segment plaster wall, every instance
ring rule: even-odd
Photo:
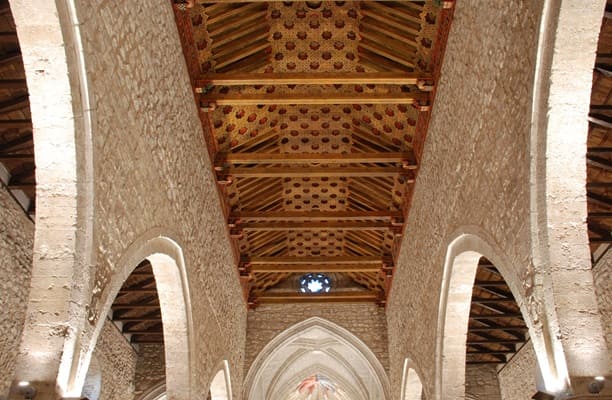
[[[98,361],[102,377],[100,395],[100,400],[130,400],[134,399],[134,383],[137,355],[135,351],[125,338],[113,324],[113,323],[107,320],[101,332],[94,352],[94,356]]]
[[[135,374],[135,397],[137,398],[161,382],[165,382],[165,357],[163,344],[140,344],[138,346],[136,367]]]
[[[34,234],[34,225],[25,214],[3,185],[0,185],[0,261],[0,302],[0,397],[7,395],[13,377],[20,339],[23,331],[30,288],[30,283]]]
[[[384,309],[374,304],[365,303],[361,304],[327,304],[321,303],[319,304],[300,304],[262,305],[248,312],[246,359],[245,366],[245,375],[261,350],[276,336],[295,324],[314,316],[325,319],[348,330],[366,344],[376,356],[387,372],[389,362]]]
[[[212,172],[206,149],[201,126],[190,85],[170,1],[148,0],[134,2],[93,0],[78,0],[76,5],[85,56],[91,103],[95,184],[94,207],[94,257],[96,268],[92,282],[89,320],[94,322],[106,316],[100,314],[101,306],[114,295],[108,289],[112,276],[121,270],[120,259],[135,239],[155,228],[172,238],[182,247],[192,299],[194,356],[197,371],[192,371],[192,387],[204,387],[211,379],[220,360],[228,358],[235,388],[241,385],[246,312]]]
[[[531,400],[532,396],[537,392],[536,384],[537,370],[537,363],[534,349],[530,341],[525,344],[499,372],[498,377],[502,400]]]
[[[593,269],[593,274],[599,309],[602,319],[602,323],[606,337],[606,341],[609,349],[612,348],[612,251],[608,250],[604,256],[602,256]]]
[[[457,2],[440,81],[403,243],[394,278],[387,314],[389,333],[391,380],[394,396],[399,395],[403,359],[409,355],[423,373],[423,385],[428,396],[433,396],[435,365],[436,333],[439,297],[447,247],[454,234],[463,227],[473,227],[491,247],[499,249],[507,271],[512,273],[504,279],[515,284],[527,295],[533,278],[533,271],[530,267],[529,217],[529,151],[530,125],[529,120],[539,23],[542,1],[525,2],[518,0],[489,2],[473,0]]]
[[[470,364],[466,366],[466,399],[471,400],[501,400],[500,390],[497,373],[497,366],[494,364]]]

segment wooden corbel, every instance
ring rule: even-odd
[[[174,0],[174,7],[179,10],[181,11],[185,11],[188,9],[193,8],[195,4],[195,0]]]
[[[417,86],[421,91],[426,92],[432,92],[435,86],[435,83],[433,79],[429,79],[423,78],[417,80]]]

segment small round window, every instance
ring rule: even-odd
[[[331,288],[331,282],[330,278],[323,274],[319,273],[310,273],[301,277],[299,282],[300,286],[301,293],[316,294],[328,293]]]

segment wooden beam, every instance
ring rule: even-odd
[[[352,153],[348,154],[332,153],[233,153],[220,155],[216,165],[229,164],[306,164],[311,163],[334,164],[351,164],[374,163],[403,163],[404,169],[416,169],[415,156],[410,152],[399,152],[377,153],[370,152],[366,153]]]
[[[506,326],[508,327],[498,326],[476,327],[470,327],[468,328],[468,332],[479,332],[502,331],[520,331],[522,332],[528,330],[527,326],[522,325],[520,326]]]
[[[599,114],[590,114],[588,117],[588,121],[599,126],[606,128],[612,128],[612,118],[605,115]]]
[[[163,331],[161,330],[136,330],[132,331],[130,330],[125,330],[121,333],[125,334],[142,335],[163,335]]]
[[[0,89],[20,89],[27,88],[27,83],[25,79],[0,79]],[[0,36],[1,38],[1,34],[0,32]]]
[[[312,167],[232,167],[226,168],[219,172],[220,180],[225,180],[226,177],[255,178],[274,178],[272,177],[287,178],[322,177],[387,177],[399,175],[407,175],[409,171],[401,167]],[[414,178],[409,178],[406,182],[414,182]]]
[[[8,13],[11,12],[10,5],[8,1],[9,0],[3,0],[1,1],[0,2],[0,15],[3,15]]]
[[[610,199],[605,196],[588,191],[587,192],[587,200],[591,201],[601,206],[606,207],[612,207],[612,200]]]
[[[12,51],[14,52],[10,52],[3,54],[0,58],[0,66],[2,66],[9,65],[21,60],[22,58],[22,54],[18,51]]]
[[[587,153],[587,165],[603,169],[607,171],[611,171],[612,169],[612,161],[609,160],[603,157],[597,156],[590,154]]]
[[[7,185],[8,189],[17,190],[26,190],[32,188],[36,186],[36,182],[12,182]]]
[[[476,345],[497,344],[517,344],[526,342],[524,340],[514,339],[487,339],[485,340],[468,340],[466,344],[469,345]]]
[[[250,3],[275,2],[288,1],[286,0],[217,0],[214,4],[220,4],[224,3],[228,4],[235,3]],[[397,0],[398,2],[417,3],[423,3],[424,0]],[[197,0],[197,3],[201,4],[208,3],[208,0]],[[376,1],[389,1],[387,0],[373,0]],[[288,0],[291,2],[299,0]],[[447,4],[448,0],[442,2]]]
[[[587,152],[588,153],[608,153],[612,152],[612,147],[598,146],[594,146],[592,147],[588,147]]]
[[[473,365],[480,364],[504,364],[508,361],[504,360],[494,361],[476,361],[466,360],[466,364],[475,364]]]
[[[275,264],[257,264],[252,266],[249,270],[253,273],[296,273],[319,272],[339,273],[356,272],[377,272],[381,270],[383,264],[379,263],[380,264],[285,264],[281,265]]]
[[[417,73],[399,72],[390,72],[360,73],[356,72],[334,73],[319,73],[300,72],[296,73],[216,73],[206,74],[196,81],[196,93],[205,93],[210,86],[232,86],[255,85],[326,85],[341,84],[354,85],[377,84],[400,85],[418,85],[433,81],[431,76]]]
[[[612,212],[593,212],[588,214],[588,218],[591,219],[608,219],[612,218]]]
[[[0,161],[17,160],[34,160],[34,155],[32,154],[4,154],[0,153]]]
[[[512,354],[516,352],[515,350],[511,350],[509,349],[505,351],[495,350],[467,350],[467,354],[470,355],[480,354],[495,355],[499,355]]]
[[[16,147],[20,146],[29,142],[31,142],[33,148],[33,136],[31,132],[28,133],[20,136],[10,141],[4,143],[0,143],[0,152],[7,152]]]
[[[0,41],[4,43],[11,42],[16,42],[18,41],[18,37],[16,32],[0,32]]]
[[[521,313],[513,313],[511,314],[496,314],[482,315],[470,314],[469,318],[474,320],[499,319],[521,318],[522,319],[523,317]]]
[[[0,120],[0,129],[8,129],[25,128],[32,127],[32,121],[29,119],[22,119],[18,120]],[[0,83],[0,87],[1,89],[1,85]]]
[[[309,221],[307,222],[247,222],[236,225],[236,228],[240,230],[255,231],[295,231],[319,229],[330,230],[370,230],[383,231],[392,229],[394,226],[387,222],[373,221]]]
[[[306,104],[313,105],[348,104],[416,104],[425,106],[428,102],[428,95],[420,93],[406,93],[402,92],[394,93],[357,93],[353,94],[331,93],[294,93],[280,94],[276,93],[268,94],[243,94],[235,92],[224,94],[218,93],[202,95],[201,102],[205,104],[220,106],[227,105],[278,105],[285,104],[289,105],[293,104],[298,105]],[[210,111],[211,107],[202,107],[202,111]]]
[[[337,302],[370,302],[380,300],[380,294],[377,292],[369,291],[367,292],[335,292],[317,295],[315,294],[300,294],[296,293],[278,294],[267,294],[255,297],[255,302],[261,304],[297,303]]]
[[[137,317],[129,317],[117,316],[113,316],[112,320],[114,321],[129,322],[160,322],[162,319],[161,315],[159,316]]]
[[[117,310],[124,309],[156,309],[160,308],[160,304],[114,304],[110,307],[114,310],[117,309]]]
[[[122,289],[118,292],[119,294],[138,293],[157,293],[157,289],[155,288],[144,288],[136,287],[138,288],[126,289]]]
[[[0,113],[6,113],[11,111],[20,110],[25,108],[29,106],[29,95],[21,95],[7,100],[0,103]]]
[[[328,265],[337,264],[376,264],[380,265],[384,260],[379,256],[348,256],[328,257],[321,256],[317,257],[251,257],[243,261],[252,265],[262,264],[275,265],[280,265],[291,264],[296,265],[300,264],[305,265],[319,265],[324,264]]]
[[[394,211],[380,210],[378,211],[287,211],[266,212],[250,211],[235,212],[230,215],[230,220],[253,220],[270,221],[272,220],[287,221],[311,220],[309,221],[322,220],[328,221],[337,220],[385,220],[400,219],[404,217],[401,211]]]
[[[487,304],[508,303],[515,303],[515,299],[509,299],[481,298],[477,298],[473,297],[471,301],[472,301],[472,303],[483,304]]]
[[[504,288],[508,284],[504,281],[489,281],[477,280],[474,282],[474,286],[485,287],[496,287],[503,286]]]

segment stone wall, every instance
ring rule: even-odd
[[[502,400],[531,400],[532,396],[537,392],[536,382],[537,376],[537,362],[534,350],[530,341],[525,344],[499,372],[498,377]]]
[[[137,359],[135,375],[135,399],[161,382],[165,382],[165,357],[163,344],[139,344],[137,352]]]
[[[236,394],[241,384],[246,311],[210,162],[207,155],[202,129],[189,80],[170,1],[163,0],[125,1],[77,0],[93,114],[93,125],[95,192],[94,216],[95,234],[94,252],[96,269],[91,300],[92,312],[101,318],[100,307],[112,296],[107,289],[112,278],[123,266],[118,264],[125,251],[135,240],[154,228],[163,232],[179,243],[183,251],[192,297],[196,370],[193,387],[204,387],[222,358],[229,360]]]
[[[34,225],[3,185],[0,185],[0,261],[0,303],[0,397],[7,395],[14,374],[15,364],[25,320],[27,301],[29,294],[34,233]]]
[[[602,318],[602,323],[606,337],[607,346],[609,350],[612,349],[612,251],[608,250],[604,256],[602,256],[593,269],[594,280],[597,296],[599,308]]]
[[[100,393],[100,400],[134,400],[134,377],[136,366],[137,354],[131,346],[113,323],[107,320],[101,332],[93,354],[98,363],[101,373],[102,381]]]
[[[529,276],[530,255],[529,226],[530,205],[529,200],[529,167],[530,115],[537,40],[542,1],[501,0],[491,1],[468,0],[457,2],[431,121],[405,233],[388,306],[389,341],[392,385],[395,398],[399,392],[403,359],[409,355],[423,373],[423,383],[429,396],[433,393],[434,382],[438,304],[447,247],[458,230],[468,226],[484,233],[482,239],[495,248],[500,248],[510,274],[503,278],[521,287],[520,281]]]
[[[468,364],[466,367],[466,400],[501,400],[500,390],[497,373],[497,365],[493,364]]]
[[[311,317],[320,317],[340,326],[349,331],[361,340],[371,349],[388,373],[389,360],[386,336],[386,325],[384,309],[374,304],[364,303],[346,304],[322,303],[315,304],[262,305],[248,312],[247,339],[245,370],[245,375],[256,357],[271,340],[288,328]]]

